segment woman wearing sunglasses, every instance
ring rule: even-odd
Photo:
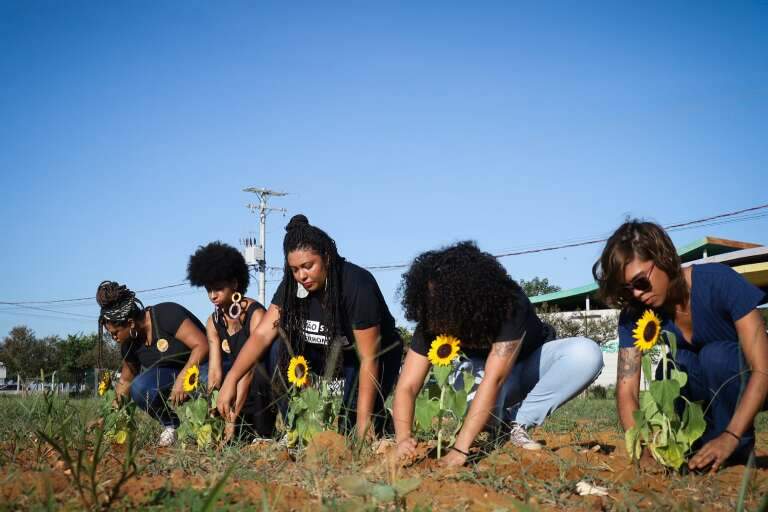
[[[745,461],[754,445],[754,418],[759,411],[766,410],[768,391],[768,341],[763,320],[756,308],[764,299],[765,294],[728,266],[715,263],[694,265],[683,268],[674,246],[666,232],[657,224],[632,220],[621,225],[609,239],[593,270],[602,300],[621,309],[618,326],[620,343],[616,394],[618,411],[623,428],[628,429],[634,425],[633,412],[638,409],[641,372],[641,351],[634,346],[633,331],[645,310],[653,310],[661,321],[661,328],[675,334],[678,340],[676,364],[688,374],[688,383],[680,393],[689,400],[703,402],[707,427],[700,443],[701,447],[688,464],[691,469],[710,468],[714,471],[727,461],[733,463]]]

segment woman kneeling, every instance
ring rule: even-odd
[[[97,302],[100,307],[99,329],[105,328],[119,345],[123,361],[119,382],[116,389],[119,396],[130,396],[135,403],[164,426],[158,442],[158,446],[169,446],[175,442],[179,419],[167,403],[179,404],[187,398],[184,386],[187,370],[198,365],[200,380],[205,380],[207,373],[207,365],[199,365],[207,357],[208,347],[202,323],[191,313],[181,305],[169,302],[145,307],[130,289],[113,281],[104,281],[99,285],[96,296]]]
[[[429,371],[430,362],[427,356],[431,341],[438,335],[449,335],[460,339],[462,350],[469,360],[460,365],[474,374],[476,386],[472,391],[469,410],[452,450],[441,460],[446,466],[464,464],[469,449],[478,434],[487,427],[497,427],[499,420],[510,428],[512,444],[531,451],[542,447],[528,435],[528,429],[541,423],[557,408],[587,387],[599,374],[603,365],[601,351],[595,342],[582,337],[557,339],[553,328],[540,320],[521,288],[494,257],[481,251],[471,242],[463,242],[438,251],[430,251],[419,255],[403,277],[401,292],[406,318],[418,323],[395,391],[394,414],[398,455],[411,455],[417,445],[411,434],[415,400]]]

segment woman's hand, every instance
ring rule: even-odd
[[[415,456],[416,454],[417,441],[412,437],[408,437],[398,442],[397,441],[396,452],[398,459],[409,459]]]
[[[689,468],[693,470],[705,468],[711,464],[710,474],[716,472],[720,467],[736,449],[739,443],[738,439],[731,435],[724,432],[704,445],[689,462]]]
[[[184,373],[181,373],[176,379],[170,395],[170,400],[172,404],[177,406],[181,404],[186,398],[186,394],[184,390]]]
[[[463,466],[466,462],[467,456],[455,450],[449,449],[445,456],[440,459],[440,465],[447,468]]]
[[[222,418],[226,421],[234,421],[232,406],[236,398],[236,392],[237,382],[230,378],[230,374],[228,374],[221,386],[217,400],[217,408]]]
[[[221,386],[223,378],[223,373],[220,365],[210,364],[208,372],[208,390],[209,392],[219,388]]]

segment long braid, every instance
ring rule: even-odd
[[[323,315],[322,322],[329,331],[327,335],[331,341],[339,334],[341,315],[341,270],[345,260],[338,253],[335,241],[324,231],[310,224],[305,215],[297,215],[292,218],[287,226],[283,246],[285,257],[283,284],[285,292],[282,299],[280,325],[289,338],[286,342],[295,350],[303,353],[306,343],[304,329],[308,314],[308,301],[297,297],[297,283],[287,262],[287,255],[294,250],[311,250],[320,255],[327,264],[327,282],[324,289],[322,304]],[[332,344],[326,345],[326,355]]]

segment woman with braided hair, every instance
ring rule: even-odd
[[[384,429],[387,418],[384,401],[392,389],[399,369],[402,352],[402,341],[376,281],[368,271],[347,261],[338,254],[334,240],[322,230],[310,224],[304,215],[296,215],[288,223],[283,244],[285,263],[283,278],[263,319],[250,336],[223,383],[218,402],[219,411],[226,417],[236,396],[236,383],[270,348],[279,333],[283,335],[291,351],[306,357],[314,374],[327,374],[335,370],[334,347],[339,347],[344,388],[339,428],[344,433],[355,431],[360,438],[373,431],[380,434]]]
[[[261,303],[245,295],[250,281],[248,266],[242,254],[235,247],[216,241],[200,247],[190,258],[187,269],[187,278],[193,286],[206,288],[209,300],[214,304],[214,311],[207,320],[206,329],[209,344],[208,389],[218,389],[244,344],[264,316],[265,308]],[[254,369],[244,374],[237,383],[235,404],[233,414],[239,421],[239,434],[240,438],[267,437],[272,436],[276,413],[271,396],[271,383],[266,365],[256,364]],[[235,433],[235,422],[231,417],[227,423],[227,438]]]
[[[208,345],[202,323],[184,307],[175,303],[167,302],[145,307],[130,289],[113,281],[103,281],[97,289],[96,300],[100,307],[99,324],[99,340],[105,328],[119,345],[123,361],[119,383],[116,388],[119,396],[131,398],[137,405],[164,426],[158,442],[159,447],[174,444],[179,420],[166,402],[178,404],[186,399],[184,384],[187,370],[197,365],[200,371],[201,380],[205,380],[208,366],[200,364],[207,358]]]

